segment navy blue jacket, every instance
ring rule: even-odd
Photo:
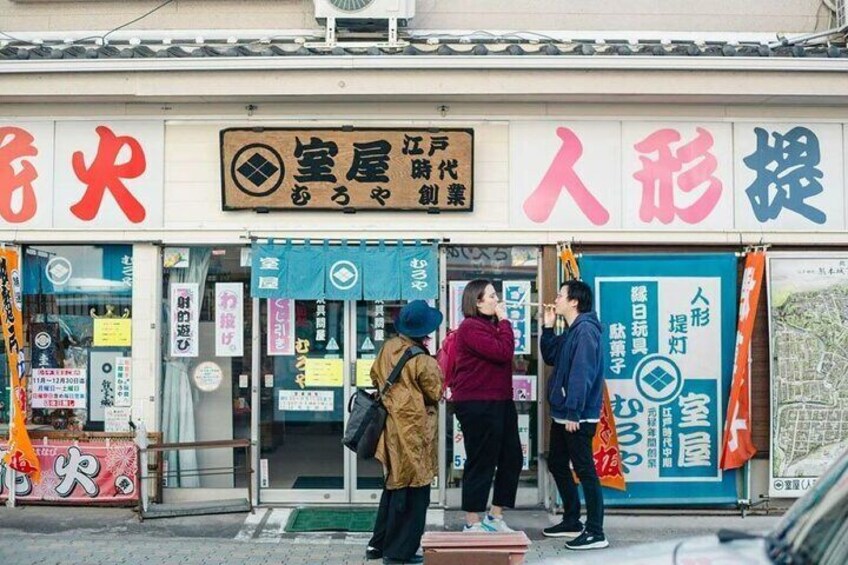
[[[552,328],[543,328],[540,347],[545,363],[554,367],[554,371],[548,384],[548,397],[552,418],[577,422],[584,420],[599,420],[603,399],[603,357],[600,343],[602,328],[595,312],[580,313],[567,331],[559,336],[555,335]]]

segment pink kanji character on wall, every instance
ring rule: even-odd
[[[595,225],[605,225],[609,220],[609,213],[589,191],[574,170],[575,165],[582,155],[583,146],[576,134],[568,128],[558,127],[556,132],[562,143],[548,170],[537,187],[524,202],[523,208],[528,218],[537,223],[545,222],[549,218],[563,187],[567,190],[585,216]]]
[[[647,223],[656,219],[665,224],[670,223],[677,217],[689,224],[696,224],[707,218],[717,205],[723,190],[722,182],[714,176],[717,166],[717,160],[709,151],[713,145],[713,137],[708,130],[698,127],[696,138],[672,151],[672,145],[681,140],[681,134],[675,129],[666,128],[655,131],[633,147],[640,153],[648,155],[656,153],[656,158],[639,157],[643,167],[632,176],[642,184],[642,199],[639,214],[640,219]],[[708,185],[702,194],[691,206],[681,207],[675,206],[675,188],[689,193],[704,185]]]

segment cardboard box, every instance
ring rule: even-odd
[[[422,539],[425,565],[522,565],[531,542],[523,532],[499,533],[427,532]]]

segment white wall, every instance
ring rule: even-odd
[[[626,30],[756,32],[807,32],[830,26],[829,13],[818,0],[712,0],[705,2],[686,0],[612,0],[598,1],[576,0],[417,0],[416,15],[409,26],[413,29],[523,30]],[[164,29],[317,29],[312,0],[181,0],[165,7],[129,28],[139,30]],[[3,31],[109,30],[134,19],[160,3],[152,1],[92,1],[0,0],[0,19]]]

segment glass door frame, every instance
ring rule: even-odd
[[[251,439],[253,450],[253,480],[254,504],[349,504],[352,500],[349,478],[352,467],[350,455],[355,455],[339,443],[338,448],[344,452],[343,463],[344,489],[279,489],[260,486],[261,461],[260,414],[261,407],[260,394],[264,376],[261,374],[262,360],[265,355],[262,345],[262,333],[260,310],[262,299],[252,298],[253,309],[252,340],[251,394],[252,406],[257,407],[251,411]],[[351,304],[356,302],[345,301],[342,312],[344,343],[344,353],[342,357],[343,375],[343,390],[342,397],[346,405],[342,408],[343,426],[347,425],[348,415],[346,407],[347,400],[352,393],[350,385],[351,379],[351,355],[356,355],[350,340],[352,334],[351,323]]]
[[[251,345],[252,349],[251,384],[251,404],[258,409],[251,410],[251,440],[253,448],[253,471],[252,478],[253,505],[264,504],[324,503],[337,504],[379,504],[381,489],[357,489],[358,465],[356,454],[339,445],[344,454],[344,488],[329,490],[281,489],[260,487],[260,463],[262,458],[260,447],[260,394],[263,383],[262,362],[264,354],[260,310],[262,299],[252,298],[252,322]],[[357,301],[344,301],[343,315],[345,345],[343,359],[343,396],[345,403],[356,390],[356,370],[358,337],[357,318]],[[431,488],[431,505],[444,506],[447,501],[446,476],[445,464],[447,444],[445,435],[446,425],[446,406],[443,400],[439,405],[438,422],[438,488]],[[445,338],[447,326],[447,268],[445,247],[439,246],[439,308],[445,316],[441,327],[437,330],[438,344]],[[346,426],[349,414],[345,405],[343,412],[343,425]]]
[[[546,458],[542,457],[543,444],[546,432],[546,419],[541,417],[546,402],[543,385],[544,375],[544,363],[541,358],[536,371],[537,387],[537,412],[539,416],[536,423],[537,453],[537,488],[519,487],[516,496],[516,508],[528,508],[537,507],[545,503],[549,488]],[[439,485],[441,503],[448,509],[461,509],[461,487],[446,488],[445,483],[447,478],[446,459],[447,446],[446,431],[448,427],[447,408],[444,400],[440,405]],[[449,310],[447,291],[448,286],[447,273],[447,247],[440,246],[440,304],[444,319],[439,332],[439,343],[441,344],[447,334]],[[509,246],[535,247],[538,251],[536,279],[540,303],[547,299],[543,295],[543,254],[544,246],[533,244],[529,245],[511,244]],[[541,335],[543,324],[541,318],[537,316],[535,322],[537,335]]]

